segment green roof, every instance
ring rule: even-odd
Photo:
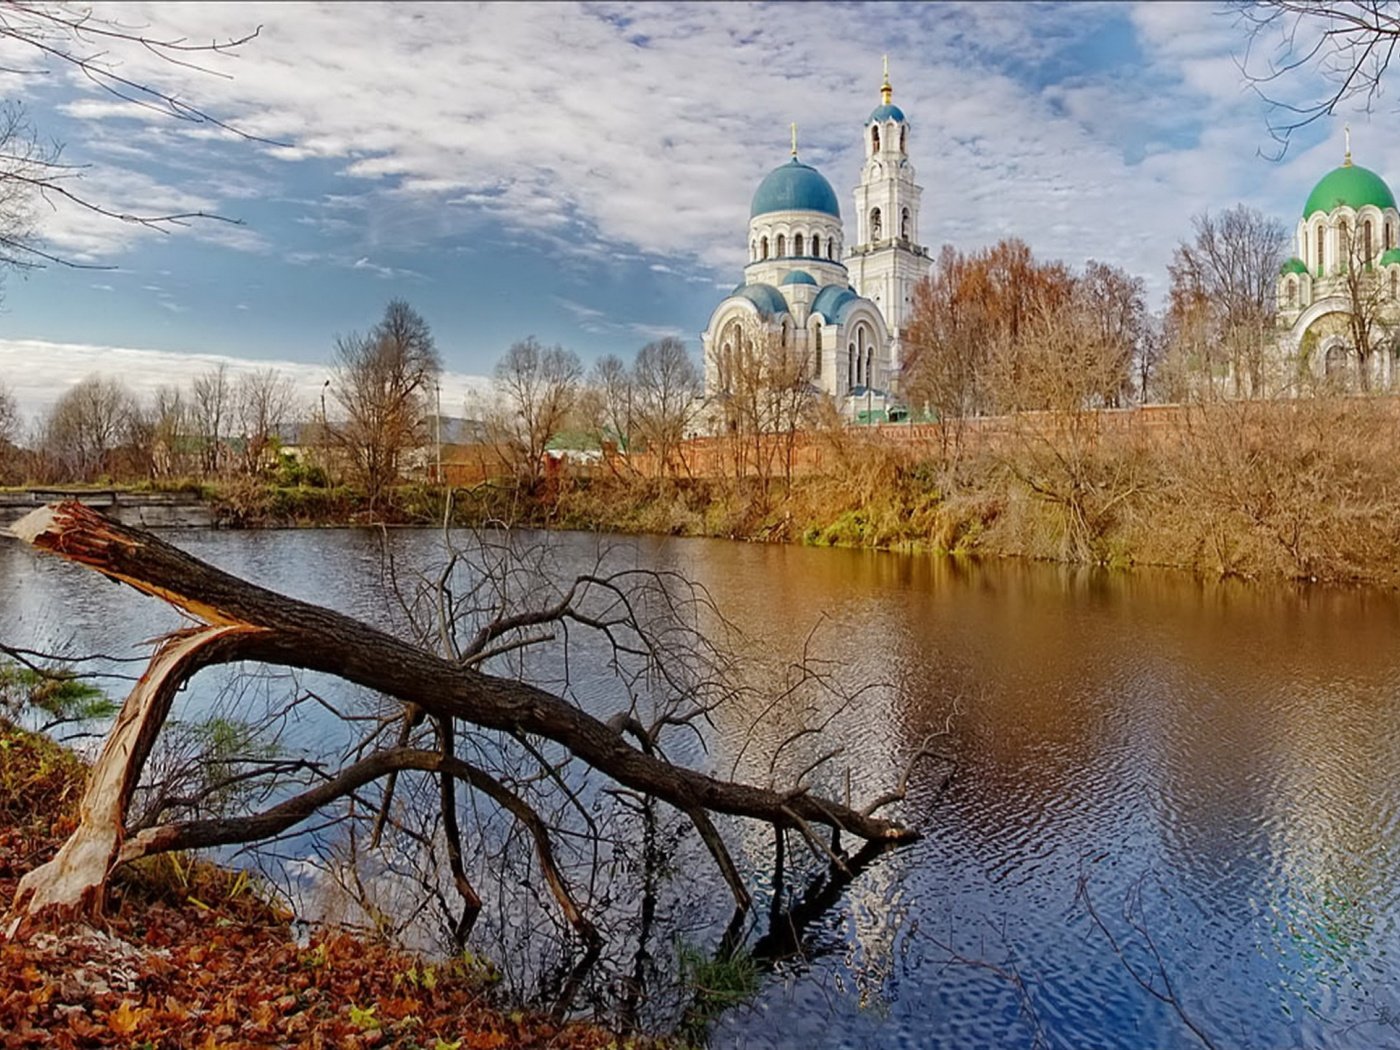
[[[1328,173],[1316,186],[1308,197],[1302,214],[1305,219],[1320,211],[1329,212],[1340,206],[1348,206],[1356,210],[1366,205],[1393,209],[1397,206],[1393,193],[1381,177],[1369,169],[1348,163]]]
[[[1384,266],[1400,263],[1400,248],[1391,248],[1380,256],[1379,265]]]
[[[1280,273],[1285,274],[1306,274],[1307,268],[1304,262],[1300,259],[1296,257],[1292,257],[1282,264],[1280,269]]]

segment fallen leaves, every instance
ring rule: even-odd
[[[329,931],[303,947],[292,940],[286,913],[260,899],[246,877],[197,862],[169,859],[120,878],[104,929],[29,920],[13,940],[0,940],[0,1050],[161,1047],[201,1050],[248,1050],[255,1047],[302,1047],[353,1050],[387,1046],[492,1050],[508,1047],[595,1050],[615,1044],[615,1035],[590,1025],[556,1025],[544,1017],[497,1010],[480,966],[434,965],[385,945]],[[48,742],[0,723],[0,740],[8,740],[0,773],[0,901],[11,901],[24,863],[32,866],[51,856],[71,829],[83,767]]]

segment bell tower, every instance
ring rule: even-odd
[[[929,273],[929,250],[919,243],[919,210],[922,191],[908,158],[911,128],[902,110],[893,104],[886,57],[880,105],[873,110],[864,127],[864,151],[866,159],[861,179],[854,191],[857,237],[847,256],[847,265],[858,294],[878,304],[891,334],[891,374],[897,377],[902,363],[902,333],[911,312],[914,288]]]

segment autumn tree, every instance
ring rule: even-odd
[[[489,420],[490,433],[507,466],[526,490],[534,490],[543,477],[545,454],[550,442],[560,433],[577,403],[582,375],[582,366],[576,354],[559,346],[545,347],[532,336],[512,345],[495,367],[494,377],[499,401]]]
[[[372,511],[388,487],[399,481],[406,452],[427,442],[426,421],[442,365],[428,324],[407,302],[397,299],[388,302],[382,320],[363,335],[354,333],[337,339],[331,392],[344,418],[330,425],[333,440],[346,452],[353,474],[364,490]]]
[[[1223,383],[1232,396],[1263,396],[1269,391],[1265,363],[1274,337],[1276,304],[1275,283],[1288,238],[1281,222],[1241,203],[1216,217],[1207,212],[1193,217],[1194,239],[1179,244],[1169,265],[1169,330],[1178,337],[1172,348],[1182,371],[1203,380],[1205,391],[1216,392]]]
[[[906,332],[905,395],[915,412],[926,409],[940,419],[944,455],[956,457],[961,449],[966,418],[1000,410],[1019,401],[1016,389],[1025,366],[1020,358],[1026,328],[1067,301],[1074,280],[1063,264],[1036,261],[1025,242],[1012,239],[977,253],[963,254],[945,245],[929,277],[916,288],[914,307]]]
[[[632,371],[632,379],[635,390],[635,419],[637,432],[648,452],[653,454],[662,473],[669,473],[674,469],[673,457],[692,424],[702,386],[699,370],[682,341],[672,336],[645,345],[638,353]]]
[[[90,481],[113,469],[113,455],[128,437],[136,412],[136,404],[128,389],[118,380],[95,375],[84,379],[64,393],[49,412],[42,426],[42,449],[59,481]]]

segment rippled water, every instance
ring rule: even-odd
[[[862,784],[881,783],[952,710],[953,779],[931,768],[915,776],[905,814],[927,833],[919,843],[877,860],[808,931],[803,955],[767,972],[757,993],[712,1023],[713,1047],[1035,1046],[1120,1047],[1198,1045],[1191,1023],[1221,1046],[1400,1046],[1400,939],[1397,935],[1397,805],[1400,789],[1400,603],[1386,593],[1194,582],[1178,575],[1073,571],[1015,563],[975,566],[923,557],[684,540],[616,539],[614,557],[683,571],[707,585],[725,613],[768,653],[798,653],[820,619],[814,645],[851,679],[898,682],[831,728]],[[115,651],[175,625],[173,613],[77,569],[0,542],[0,639]],[[384,614],[377,537],[360,532],[184,533],[173,537],[202,557],[283,590],[375,620]],[[597,553],[597,538],[561,535],[562,559],[587,565]],[[740,852],[762,862],[769,842],[740,838]],[[1137,984],[1130,966],[1158,992],[1172,992],[1181,1012]],[[427,534],[400,533],[394,544],[422,548]],[[712,752],[721,765],[728,759],[723,722]]]

